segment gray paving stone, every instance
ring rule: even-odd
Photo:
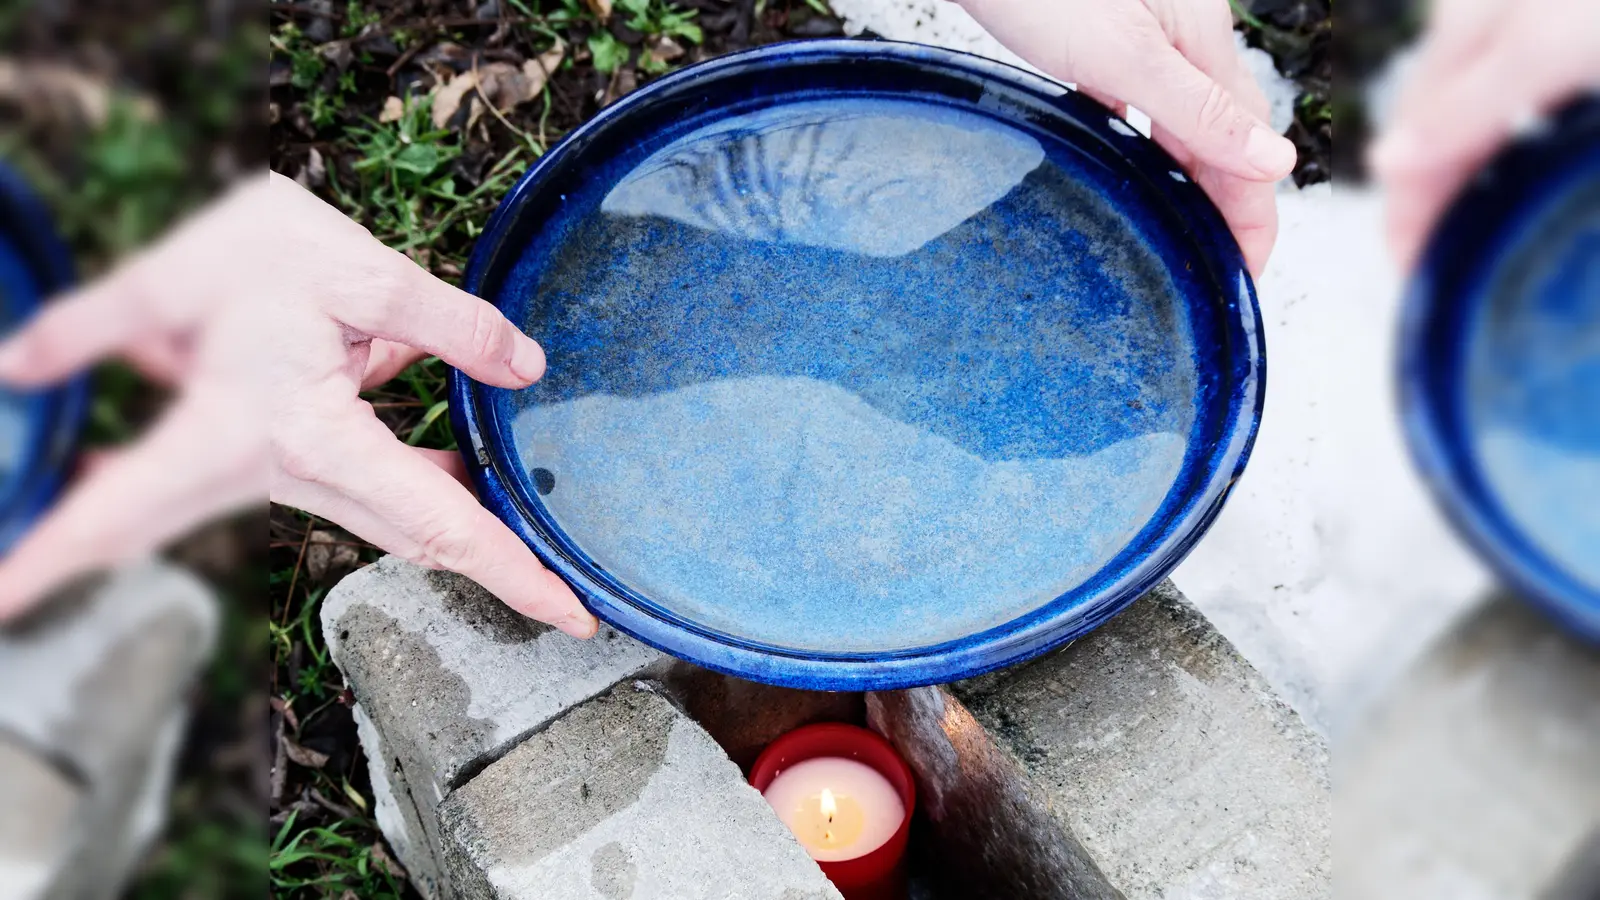
[[[482,767],[567,710],[650,667],[667,664],[660,653],[606,627],[590,641],[579,641],[512,611],[468,579],[433,571],[390,557],[345,578],[329,593],[322,610],[323,631],[333,658],[356,694],[359,730],[368,753],[379,824],[418,887],[427,897],[449,897],[438,877],[435,811],[447,794]]]
[[[186,696],[211,652],[216,630],[216,601],[198,580],[168,565],[153,563],[131,567],[60,598],[24,622],[0,631],[0,797],[0,896],[17,900],[98,900],[115,897],[164,824],[168,791],[187,716]]]
[[[1338,746],[1338,856],[1342,900],[1590,900],[1600,896],[1600,648],[1581,645],[1524,604],[1503,596],[1481,607],[1429,651]]]
[[[1029,664],[952,686],[952,690],[1046,798],[1051,815],[1128,899],[1269,900],[1331,897],[1331,800],[1326,746],[1194,608],[1167,582],[1096,632]]]
[[[570,712],[496,761],[446,799],[439,812],[446,867],[462,900],[825,900],[838,900],[838,893],[712,738],[664,697],[656,684],[640,682],[625,685]]]

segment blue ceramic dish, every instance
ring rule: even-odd
[[[1179,562],[1212,521],[1249,455],[1264,398],[1264,357],[1254,288],[1220,215],[1163,151],[1092,101],[1024,72],[974,57],[912,44],[824,41],[764,47],[671,74],[606,109],[546,154],[502,203],[477,244],[465,281],[546,347],[549,374],[526,392],[496,389],[453,375],[451,418],[481,496],[602,619],[654,646],[711,668],[771,683],[821,689],[882,689],[953,680],[1019,661],[1095,628],[1150,588]]]
[[[1572,106],[1537,137],[1524,140],[1494,160],[1440,222],[1409,289],[1402,335],[1401,388],[1405,422],[1413,455],[1446,513],[1473,546],[1510,585],[1581,633],[1600,641],[1600,99]]]
[[[80,377],[53,389],[23,394],[0,389],[0,553],[4,552],[56,496],[74,449],[76,437],[86,409],[87,380]],[[73,270],[68,251],[57,236],[44,208],[14,173],[0,165],[0,336],[31,316],[44,298],[72,284]]]

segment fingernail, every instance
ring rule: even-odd
[[[1246,161],[1262,175],[1277,179],[1287,176],[1293,169],[1297,161],[1297,152],[1292,142],[1262,125],[1254,125],[1249,133],[1245,149]]]
[[[525,336],[517,339],[511,362],[512,371],[520,378],[531,384],[542,377],[546,368],[546,356],[537,342]]]
[[[598,631],[598,621],[592,616],[577,617],[573,616],[563,619],[555,624],[559,629],[570,636],[582,640],[586,640],[593,637]]]

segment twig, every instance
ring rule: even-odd
[[[280,627],[286,627],[289,606],[293,603],[294,592],[314,527],[314,521],[308,520],[305,532],[301,542],[297,560],[285,598],[283,612],[280,618]]]
[[[488,108],[489,112],[514,134],[521,138],[537,156],[543,153],[543,145],[535,145],[533,137],[523,130],[512,124],[497,108],[489,99],[483,90],[481,81],[478,77],[478,55],[474,53],[472,68],[474,79],[474,89],[478,98]],[[548,72],[545,79],[548,83]]]
[[[334,21],[342,21],[346,18],[344,14],[331,10],[322,10],[306,4],[293,2],[279,2],[275,0],[269,4],[269,10],[291,13],[298,13],[314,17],[328,19]]]

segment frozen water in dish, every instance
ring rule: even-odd
[[[1600,179],[1575,193],[1535,229],[1503,271],[1469,338],[1468,416],[1485,481],[1508,517],[1554,564],[1591,589],[1600,592],[1600,184]]]
[[[0,385],[0,507],[2,507],[13,485],[28,439],[25,399]],[[23,262],[6,242],[0,240],[0,339],[8,336],[15,324],[17,299],[32,294],[34,290],[31,278]]]
[[[697,129],[693,123],[599,172],[539,232],[508,274],[500,301],[548,351],[549,371],[537,386],[503,397],[507,435],[549,520],[608,577],[683,619],[752,641],[806,650],[870,652],[934,645],[1016,619],[1078,589],[1137,536],[1173,490],[1190,450],[1199,399],[1193,330],[1185,303],[1143,229],[1106,198],[1128,184],[1068,147],[961,108],[862,98],[788,104]]]
[[[914,252],[1004,196],[1044,160],[1039,141],[1019,132],[972,127],[970,116],[893,104],[863,103],[855,113],[835,100],[785,105],[702,128],[668,146],[626,176],[603,200],[602,212],[624,216],[661,217],[748,240],[793,243],[882,257],[895,257]],[[921,175],[940,163],[958,159],[974,160],[941,175],[935,192]],[[902,156],[895,167],[884,163]]]
[[[1075,587],[1136,534],[1162,497],[1118,486],[1177,471],[1185,449],[1182,435],[1156,432],[1120,441],[1085,456],[989,461],[936,434],[889,418],[844,388],[811,378],[757,376],[706,382],[636,399],[601,394],[530,408],[515,423],[516,444],[556,476],[544,501],[561,525],[617,577],[641,593],[714,628],[807,648],[870,650],[893,644],[918,647],[947,638],[953,612],[972,627],[995,626]],[[871,633],[850,626],[863,620],[874,623]]]

